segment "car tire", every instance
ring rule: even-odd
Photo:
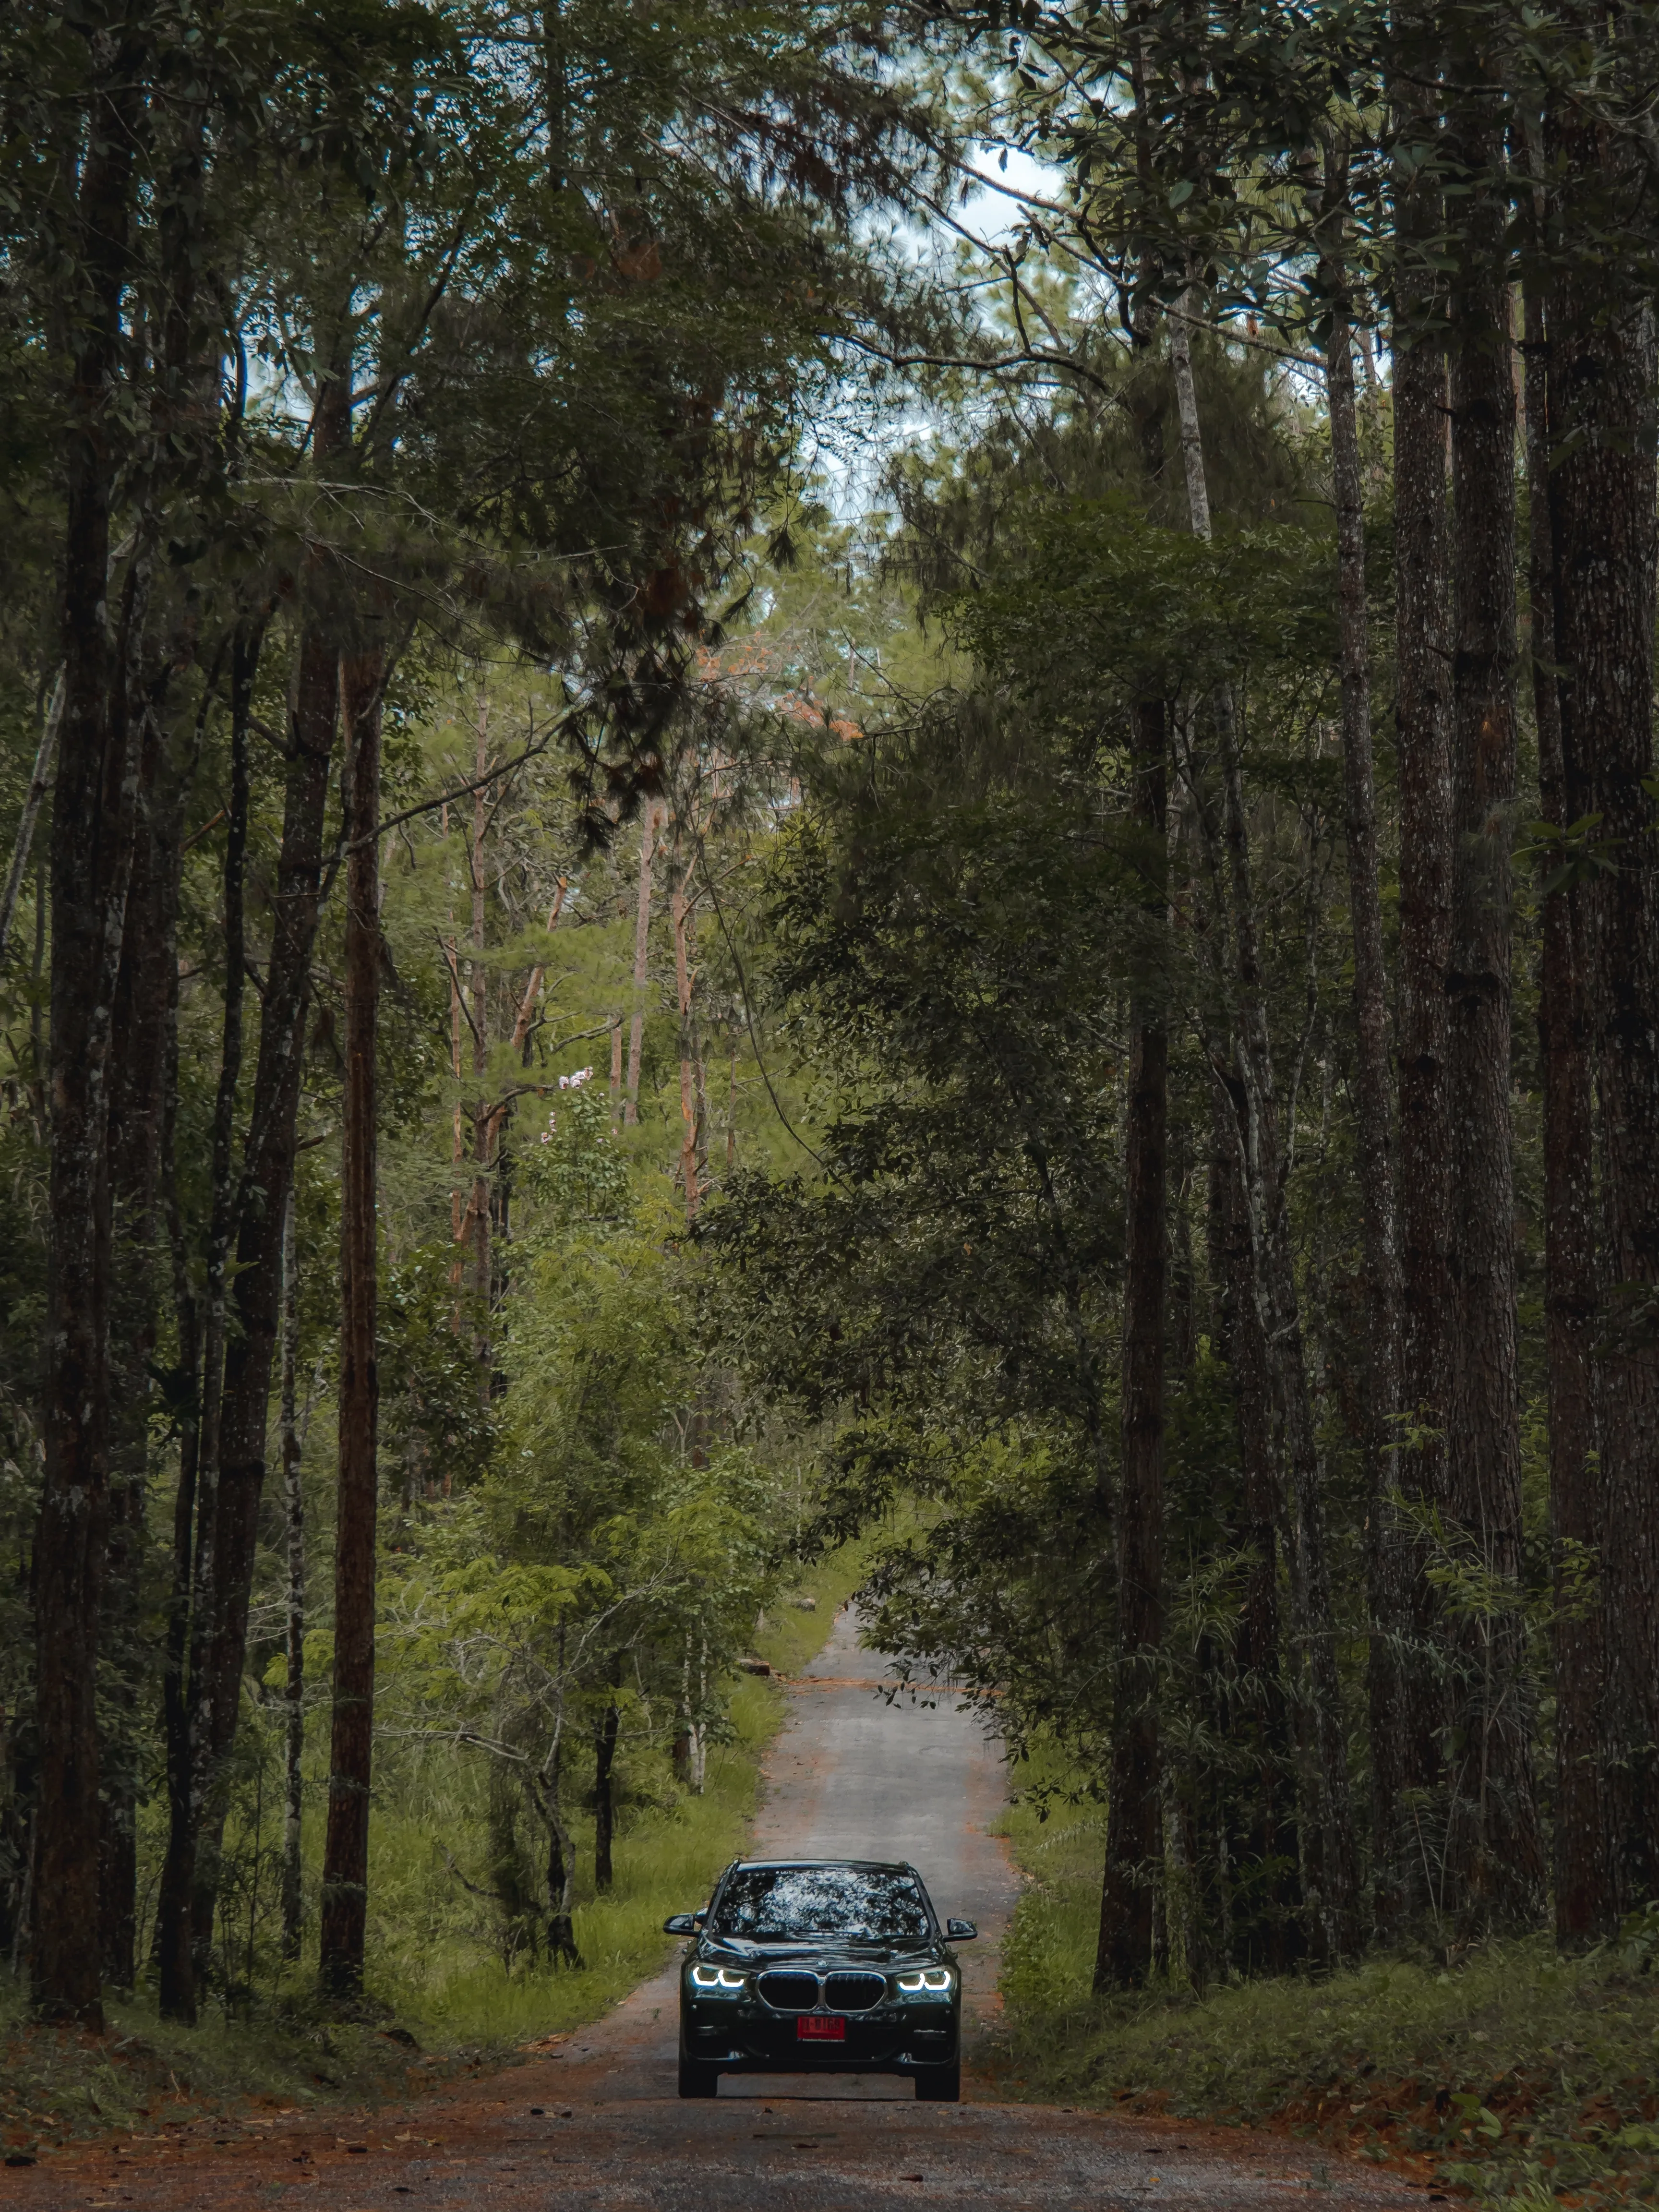
[[[716,2066],[682,2057],[678,2063],[678,2094],[681,2099],[708,2099],[717,2096],[720,2070]]]
[[[918,2069],[915,2073],[917,2100],[960,2101],[960,2067],[958,2063],[948,2065],[929,2066]]]

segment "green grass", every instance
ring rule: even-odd
[[[143,1999],[106,2004],[106,2033],[101,2040],[75,2031],[43,2028],[27,2021],[21,1991],[9,1979],[0,1986],[0,2144],[13,2156],[57,2147],[74,2140],[185,2124],[198,2116],[219,2114],[254,2101],[286,2109],[319,2107],[344,2096],[374,2104],[407,2094],[412,2083],[428,2081],[453,2071],[364,2025],[274,2011],[254,2021],[212,2021],[194,2029],[162,2021]]]
[[[1340,1974],[1301,1976],[1100,1999],[1091,1996],[1104,1817],[1097,1806],[1058,1810],[1043,1824],[1029,1805],[1016,1805],[1006,1822],[1013,1853],[1030,1879],[1004,1949],[1001,2064],[1021,2094],[1248,2124],[1281,2124],[1361,2155],[1466,2186],[1487,2202],[1597,2201],[1658,2195],[1659,1975],[1646,1972],[1651,1946],[1644,1941],[1567,1961],[1542,1937],[1475,1948],[1451,1971],[1428,1959],[1375,1958]]]
[[[346,2022],[317,2006],[308,1976],[294,1977],[229,2017],[215,2006],[195,2030],[162,2022],[143,1996],[109,2005],[104,2040],[29,2025],[18,1987],[0,1974],[0,2140],[15,2154],[200,2114],[225,2114],[252,2100],[292,2108],[386,2100],[457,2072],[511,2061],[521,2047],[585,2026],[663,1963],[672,1948],[663,1918],[705,1902],[717,1874],[743,1847],[754,1808],[762,1758],[783,1716],[784,1694],[774,1680],[744,1675],[731,1687],[729,1740],[710,1746],[704,1795],[692,1797],[666,1784],[660,1759],[639,1763],[635,1796],[622,1808],[611,1893],[591,1893],[591,1818],[572,1820],[583,1867],[574,1919],[582,1969],[553,1972],[544,1960],[504,1962],[492,1938],[494,1911],[457,1881],[443,1843],[462,1832],[452,1823],[477,1808],[461,1779],[406,1794],[391,1776],[373,1832],[370,2001],[362,2021]],[[822,1563],[775,1607],[756,1649],[780,1676],[796,1672],[822,1646],[864,1567],[852,1549]],[[792,1603],[796,1593],[816,1599],[810,1613]]]

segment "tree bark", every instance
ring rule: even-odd
[[[303,1929],[302,1873],[305,1635],[306,1616],[306,1539],[301,1441],[298,1410],[299,1307],[295,1194],[291,1182],[285,1206],[283,1255],[283,1310],[280,1396],[280,1453],[283,1480],[287,1579],[285,1596],[284,1832],[281,1895],[283,1958],[291,1963],[300,1957]]]
[[[619,1709],[614,1699],[609,1703],[594,1730],[595,1768],[594,1808],[595,1811],[594,1867],[596,1894],[609,1894],[613,1886],[614,1797],[613,1784],[614,1765],[620,1720]]]
[[[129,643],[133,717],[143,724],[139,799],[116,1014],[109,1143],[116,1255],[115,1348],[112,1361],[114,1484],[105,1702],[111,1722],[102,1792],[105,1820],[102,1944],[106,1975],[125,1988],[133,1982],[137,1898],[135,1712],[145,1663],[139,1645],[153,1358],[158,1334],[161,1163],[170,1157],[170,1085],[177,1079],[177,938],[185,812],[208,720],[215,707],[227,647],[230,647],[234,720],[245,747],[248,706],[264,622],[238,623],[204,671],[198,710],[182,729],[168,733],[166,708],[173,677],[196,652],[200,613],[188,591],[168,608],[167,634],[147,635],[142,623]],[[200,327],[197,310],[205,191],[206,92],[199,80],[164,115],[165,169],[154,194],[161,311],[150,331],[149,434],[143,480],[146,504],[179,495],[199,507],[222,488],[224,447],[218,416],[217,350]],[[156,526],[143,519],[139,540]]]
[[[1234,1652],[1229,1731],[1249,1747],[1252,1767],[1235,1858],[1245,1869],[1255,1909],[1242,1919],[1236,1901],[1231,1912],[1236,1963],[1245,1971],[1283,1972],[1304,1950],[1297,1918],[1299,1852],[1279,1598],[1279,1534],[1284,1504],[1273,1434],[1270,1364],[1255,1299],[1251,1238],[1241,1174],[1234,1110],[1213,1088],[1208,1231],[1210,1271],[1217,1291],[1216,1339],[1229,1369],[1243,1477],[1242,1515],[1236,1540],[1248,1562]]]
[[[1237,1071],[1228,1081],[1252,1253],[1252,1290],[1273,1392],[1273,1412],[1287,1479],[1286,1528],[1301,1807],[1298,1830],[1310,1942],[1325,1962],[1352,1955],[1359,1947],[1358,1875],[1347,1774],[1347,1731],[1342,1698],[1323,1512],[1324,1473],[1315,1423],[1285,1203],[1279,1108],[1255,952],[1253,894],[1243,858],[1243,784],[1235,769],[1230,773],[1230,841],[1235,853],[1235,915],[1240,941],[1242,1019],[1236,1044]]]
[[[198,748],[191,737],[167,738],[161,720],[166,676],[151,682],[141,767],[141,786],[114,1017],[108,1141],[114,1255],[112,1316],[112,1496],[105,1629],[105,1723],[100,1758],[103,1824],[100,1844],[100,1949],[105,1979],[129,1990],[135,1979],[137,1860],[136,1820],[140,1757],[137,1707],[148,1667],[142,1622],[153,1361],[158,1342],[163,1231],[160,1205],[169,1085],[175,1066],[176,952],[184,811]]]
[[[1398,1482],[1400,1270],[1392,1177],[1391,1073],[1375,798],[1363,477],[1352,343],[1352,307],[1343,236],[1347,214],[1347,156],[1331,152],[1325,169],[1327,242],[1321,272],[1333,319],[1327,349],[1327,384],[1337,522],[1345,830],[1353,960],[1356,1115],[1364,1269],[1364,1462],[1371,1625],[1368,1656],[1368,1696],[1373,1741],[1395,1735],[1399,1696],[1395,1577],[1382,1533]],[[1374,1765],[1373,1832],[1386,1837],[1395,1814]]]
[[[29,1972],[31,2004],[40,2016],[101,2028],[99,1922],[100,1783],[96,1702],[102,1573],[108,1538],[110,1195],[106,1149],[112,1031],[134,829],[139,762],[128,658],[147,600],[148,546],[131,556],[118,617],[107,605],[115,423],[125,336],[122,313],[147,58],[111,23],[94,27],[95,75],[76,211],[85,293],[76,329],[65,465],[63,622],[64,690],[52,842],[51,1140],[42,1428],[44,1479],[35,1546],[36,1699],[40,1764],[33,1860]]]
[[[459,1294],[463,1285],[466,1211],[462,1200],[460,1168],[465,1154],[465,1115],[461,1089],[463,1069],[462,1031],[465,1017],[459,962],[459,941],[454,931],[455,909],[452,900],[447,916],[448,933],[442,941],[448,974],[450,1012],[450,1066],[454,1086],[451,1150],[453,1176],[450,1191],[453,1252],[449,1273],[451,1286]],[[441,830],[447,845],[450,832],[449,806],[446,802],[441,813]],[[460,1310],[458,1297],[452,1322],[458,1334],[460,1328]]]
[[[1289,1218],[1279,1101],[1253,887],[1249,818],[1233,697],[1223,684],[1212,703],[1223,792],[1218,875],[1231,939],[1234,1066],[1212,1067],[1231,1106],[1251,1246],[1252,1289],[1273,1383],[1274,1412],[1287,1474],[1289,1577],[1298,1670],[1296,1713],[1304,1807],[1299,1826],[1310,1932],[1322,1960],[1351,1955],[1358,1947],[1358,1875],[1347,1771],[1347,1748],[1324,1529],[1323,1472],[1310,1389]],[[1207,540],[1212,527],[1187,325],[1172,323],[1171,348],[1192,532]]]
[[[340,684],[349,769],[341,1236],[342,1303],[332,1729],[327,1820],[320,1906],[319,1983],[326,1996],[348,1999],[361,1991],[364,1975],[374,1715],[378,1418],[376,1152],[376,1057],[380,948],[378,823],[380,803],[381,651],[370,649],[342,661]]]
[[[112,1364],[116,1490],[111,1588],[118,1619],[110,1650],[106,1704],[112,1716],[135,1711],[143,1677],[141,1564],[161,1284],[162,1169],[173,1232],[173,1138],[178,1061],[178,927],[185,810],[228,649],[231,665],[233,721],[243,744],[264,619],[236,622],[204,670],[198,709],[183,728],[167,732],[166,710],[172,679],[198,649],[200,612],[189,588],[173,598],[167,631],[143,643],[143,766],[118,1008],[110,1142],[117,1255],[117,1347]],[[222,491],[226,443],[220,418],[217,345],[202,328],[198,310],[206,186],[207,92],[200,78],[165,111],[166,166],[154,191],[161,312],[153,330],[145,495],[207,509]],[[105,1769],[104,1954],[108,1978],[130,1987],[136,1966],[136,1759],[131,1754]],[[163,1720],[169,1730],[180,1717],[173,1630],[186,1625],[169,1613]],[[180,1490],[193,1502],[198,1424],[189,1419],[181,1436]],[[179,1306],[181,1364],[193,1399],[197,1356],[191,1321]],[[134,1738],[131,1722],[111,1728],[111,1743]],[[178,507],[170,527],[188,536]],[[168,1778],[176,1768],[169,1735]]]
[[[264,641],[264,621],[240,623],[231,652],[230,781],[223,873],[224,994],[220,1071],[212,1130],[206,1316],[202,1343],[199,1413],[191,1436],[188,1481],[181,1459],[180,1498],[188,1492],[196,1531],[175,1532],[175,1609],[189,1653],[189,1694],[169,1688],[164,1700],[169,1773],[187,1778],[169,1790],[169,1839],[159,1907],[160,1999],[164,2016],[194,2020],[197,1980],[210,1946],[213,1899],[198,1894],[195,1840],[209,1783],[199,1721],[213,1606],[221,1394],[228,1255],[234,1211],[234,1130],[243,1050],[246,860],[250,806],[249,742],[252,695]],[[191,1386],[198,1349],[191,1343]],[[185,1577],[181,1592],[177,1579],[181,1561]]]
[[[216,1497],[210,1529],[212,1571],[199,1673],[192,1665],[191,1694],[195,1808],[186,1880],[198,1940],[210,1934],[225,1809],[225,1767],[239,1717],[259,1507],[265,1471],[270,1381],[280,1316],[282,1226],[291,1176],[323,864],[323,836],[337,710],[339,650],[333,612],[325,604],[331,576],[321,550],[312,556],[303,582],[303,619],[289,732],[283,831],[256,1067],[240,1189],[233,1297],[238,1325],[227,1340],[220,1419]],[[330,374],[323,382],[313,418],[313,457],[324,469],[339,458],[350,434],[345,377]]]
[[[1604,1686],[1603,1626],[1590,1578],[1603,1537],[1593,1352],[1597,1310],[1592,1060],[1582,967],[1586,933],[1582,890],[1570,879],[1552,890],[1547,880],[1559,856],[1547,848],[1540,902],[1542,937],[1538,1024],[1543,1076],[1546,1293],[1556,1716],[1553,1893],[1557,1944],[1567,1951],[1599,1936],[1608,1873],[1599,1719]],[[1550,515],[1547,336],[1544,299],[1534,278],[1525,295],[1525,422],[1529,520],[1529,628],[1541,819],[1565,832],[1568,817],[1556,665],[1553,544]]]
[[[1455,1711],[1446,1871],[1460,1914],[1470,1925],[1531,1925],[1542,1897],[1543,1864],[1531,1766],[1532,1735],[1522,1608],[1522,1516],[1511,1111],[1511,837],[1516,777],[1515,404],[1503,200],[1487,179],[1502,161],[1492,98],[1470,100],[1453,112],[1455,155],[1473,185],[1460,210],[1461,260],[1451,283],[1451,447],[1454,506],[1452,714],[1455,830],[1448,1071],[1452,1135],[1451,1284],[1455,1318],[1447,1474],[1447,1527],[1486,1594],[1462,1610],[1452,1634]],[[1466,76],[1479,67],[1472,53],[1457,64]]]
[[[562,1964],[580,1972],[584,1963],[574,1940],[573,1912],[574,1855],[562,1803],[563,1723],[562,1713],[556,1720],[549,1752],[538,1780],[537,1799],[547,1827],[548,1843],[545,1877],[549,1913],[547,1936],[549,1955],[556,1969]]]
[[[1439,1657],[1440,1616],[1419,1521],[1443,1501],[1451,1394],[1450,1210],[1452,1148],[1447,1071],[1452,861],[1447,376],[1443,298],[1429,260],[1443,218],[1432,161],[1409,165],[1395,193],[1400,257],[1393,331],[1396,724],[1400,826],[1400,929],[1397,1014],[1399,1106],[1398,1221],[1401,1276],[1401,1407],[1404,1419],[1396,1468],[1404,1513],[1384,1501],[1376,1532],[1376,1626],[1392,1647],[1392,1711],[1372,1706],[1374,1905],[1377,1933],[1397,1942],[1414,1918],[1438,1911],[1442,1888],[1419,1822],[1443,1787],[1443,1741],[1448,1717]],[[1431,147],[1437,112],[1409,84],[1400,91],[1401,143]],[[1417,58],[1422,75],[1436,67],[1432,27]]]
[[[687,891],[688,868],[675,886],[671,902],[675,952],[680,1054],[680,1100],[682,1117],[681,1175],[688,1226],[695,1225],[699,1208],[699,1135],[702,1124],[697,1081],[698,1046],[692,1012],[694,917]]]
[[[192,1286],[177,1170],[177,1111],[179,1093],[177,961],[172,975],[161,1171],[167,1213],[177,1351],[174,1385],[180,1408],[178,1418],[179,1473],[173,1507],[170,1582],[162,1662],[162,1720],[169,1833],[160,1885],[154,1952],[162,2016],[193,2018],[194,1984],[191,1943],[191,1886],[193,1861],[192,1768],[187,1656],[190,1637],[199,1443],[200,1328],[198,1304]]]
[[[1116,1626],[1106,1849],[1094,1982],[1095,1989],[1141,1986],[1152,1971],[1152,1902],[1161,1878],[1163,1816],[1158,1711],[1163,1635],[1164,1366],[1167,1260],[1168,1033],[1159,991],[1143,981],[1134,1000],[1130,1040],[1125,1172],[1126,1261],[1121,1396],[1121,1468],[1115,1519]],[[1132,816],[1140,834],[1150,931],[1162,933],[1167,909],[1168,714],[1164,702],[1144,702],[1134,708]]]
[[[1659,1269],[1659,833],[1651,793],[1656,481],[1650,430],[1656,362],[1651,295],[1644,280],[1603,250],[1609,208],[1620,208],[1638,156],[1566,101],[1547,121],[1551,168],[1563,179],[1561,258],[1550,303],[1549,405],[1555,622],[1567,820],[1599,816],[1592,833],[1613,866],[1579,866],[1586,994],[1600,1111],[1602,1237],[1607,1309],[1599,1343],[1601,1471],[1599,1577],[1607,1669],[1600,1756],[1605,1777],[1609,1863],[1607,1882],[1575,1904],[1576,1934],[1607,1933],[1623,1914],[1659,1894],[1659,1343],[1653,1316]],[[1587,44],[1606,35],[1600,18],[1582,11]]]
[[[629,1024],[626,1099],[623,1118],[626,1127],[637,1124],[645,1010],[644,995],[647,980],[651,910],[653,851],[658,811],[655,803],[647,799],[642,822],[633,975],[635,1004]]]
[[[477,1092],[473,1111],[474,1181],[468,1212],[473,1251],[475,1293],[480,1318],[480,1334],[476,1346],[481,1399],[487,1403],[490,1389],[491,1357],[489,1320],[492,1291],[491,1218],[489,1170],[493,1133],[486,1088],[489,1047],[489,977],[484,958],[486,939],[484,848],[489,817],[485,787],[482,781],[488,765],[487,702],[481,699],[476,729],[476,775],[480,780],[473,796],[473,819],[469,847],[471,921],[470,1004],[473,1073]]]

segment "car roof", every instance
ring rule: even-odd
[[[890,1862],[847,1857],[808,1859],[791,1857],[733,1861],[727,1872],[744,1870],[791,1870],[822,1868],[838,1868],[874,1872],[917,1874],[915,1867],[908,1862]]]

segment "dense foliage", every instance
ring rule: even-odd
[[[517,1974],[575,1966],[578,1898],[613,1881],[617,1829],[696,1797],[758,1617],[808,1558],[874,1534],[866,1601],[887,1649],[976,1697],[1047,1792],[1105,1808],[1094,1987],[1222,1978],[1553,1927],[1563,1946],[1607,1938],[1659,1888],[1659,995],[1649,14],[1454,9],[605,5],[307,8],[40,1],[0,28],[7,544],[0,559],[0,802],[15,832],[0,924],[6,1095],[0,1477],[0,1929],[46,2014],[95,2021],[103,1983],[150,1984],[170,2016],[309,1973],[348,2003],[416,1928],[465,1928]],[[426,1875],[391,1881],[373,1837],[431,1832]]]

